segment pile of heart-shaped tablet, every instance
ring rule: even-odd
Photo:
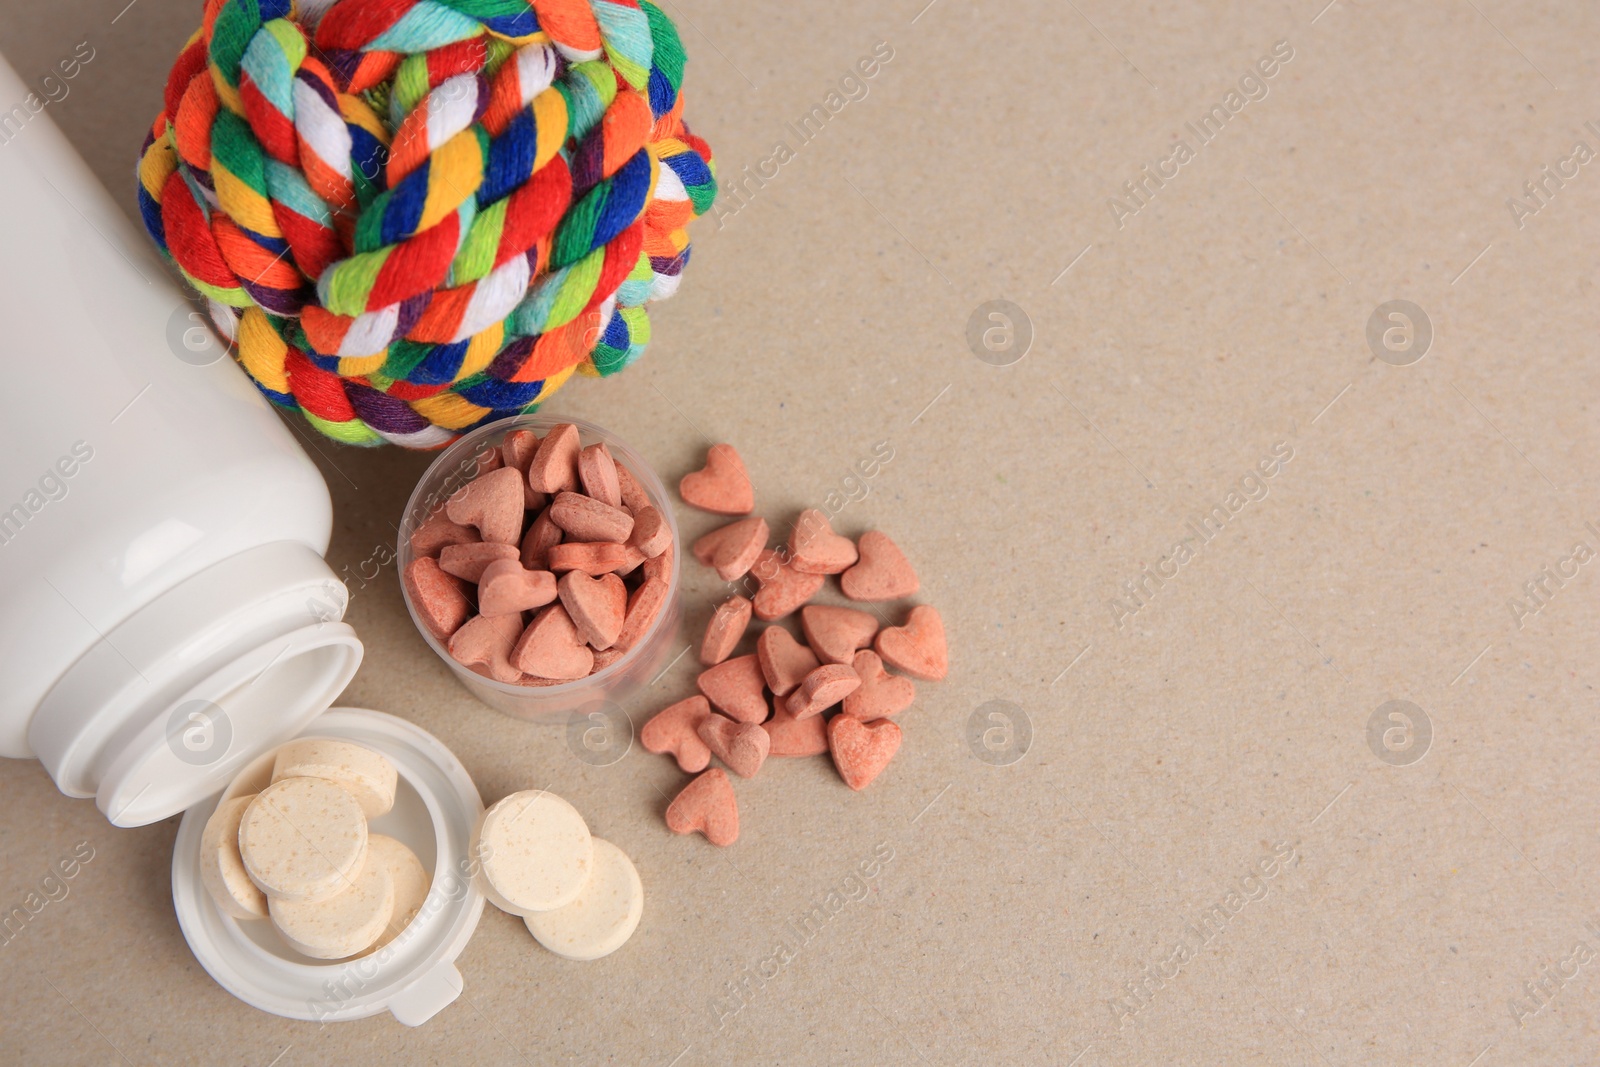
[[[667,602],[673,561],[671,528],[626,466],[616,461],[603,441],[583,447],[577,426],[560,423],[542,439],[527,430],[513,430],[480,458],[473,478],[426,517],[409,536],[414,557],[402,576],[417,618],[460,664],[499,682],[529,686],[551,686],[599,672],[622,658],[642,639]]]
[[[870,530],[855,541],[835,533],[822,511],[802,511],[782,549],[768,548],[769,526],[761,517],[741,518],[696,540],[691,552],[729,583],[752,577],[758,586],[751,598],[736,593],[716,608],[700,644],[699,693],[662,709],[645,724],[639,737],[647,751],[673,755],[682,771],[697,775],[667,807],[666,822],[675,833],[700,832],[715,845],[730,845],[738,836],[738,808],[731,781],[721,767],[708,768],[713,755],[737,776],[753,778],[768,757],[830,756],[843,781],[861,791],[883,771],[900,747],[903,732],[892,718],[915,702],[915,678],[936,682],[945,677],[949,660],[939,611],[928,605],[912,605],[902,625],[882,626],[873,611],[808,603],[834,574],[845,597],[858,603],[896,600],[916,594],[920,584],[910,563],[888,535]],[[730,444],[710,448],[705,468],[684,476],[678,489],[685,504],[716,514],[745,517],[754,509],[754,492],[742,460]],[[772,623],[799,611],[803,642],[781,625],[768,625],[755,639],[755,652],[733,656],[754,617]]]

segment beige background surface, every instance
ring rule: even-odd
[[[787,141],[795,156],[718,222],[704,219],[683,291],[655,314],[657,339],[640,363],[617,380],[571,384],[548,409],[603,421],[654,458],[670,479],[697,464],[707,439],[735,441],[749,463],[762,510],[777,521],[820,503],[883,438],[895,457],[837,524],[849,533],[879,526],[901,540],[944,614],[955,658],[949,681],[920,687],[904,749],[866,794],[852,795],[823,760],[774,764],[739,789],[743,835],[726,851],[666,833],[663,797],[685,779],[666,761],[634,749],[621,763],[590,768],[570,753],[561,729],[532,727],[485,710],[462,691],[411,630],[392,571],[355,585],[350,618],[368,645],[347,702],[423,724],[458,752],[487,797],[547,783],[636,858],[650,895],[643,925],[627,948],[601,963],[568,964],[537,948],[516,919],[489,910],[460,962],[466,992],[418,1031],[384,1018],[318,1028],[244,1007],[195,962],[179,933],[168,895],[175,822],[113,831],[90,803],[62,799],[36,764],[0,766],[0,900],[20,899],[64,855],[87,839],[96,855],[59,901],[0,953],[0,1060],[20,1063],[1433,1064],[1593,1063],[1599,1057],[1600,954],[1534,1010],[1525,987],[1560,968],[1580,940],[1599,953],[1595,564],[1520,622],[1507,603],[1581,541],[1600,551],[1595,360],[1599,163],[1584,167],[1519,229],[1506,203],[1577,142],[1600,149],[1600,14],[1591,5],[1507,0],[798,4],[670,0],[690,51],[689,116],[713,144],[725,181]],[[131,167],[168,65],[199,13],[187,0],[0,2],[0,47],[28,80],[88,38],[97,55],[51,113],[133,212]],[[390,539],[424,456],[317,445],[337,505],[332,561],[354,572]],[[782,927],[884,842],[894,853],[861,902],[851,903],[719,1029],[712,1000],[768,953]],[[1280,40],[1295,55],[1251,103],[1120,228],[1108,204]],[[1250,504],[1120,628],[1107,604],[1282,441],[1293,457]],[[1111,1007],[1280,841],[1298,860],[1122,1020]],[[1421,361],[1396,367],[1376,359],[1363,333],[1376,305],[1403,298],[1421,305],[1436,335]],[[1032,320],[1027,356],[1009,367],[976,359],[964,337],[973,308],[1013,300]],[[1366,734],[1376,708],[1404,699],[1431,723],[1432,745],[1418,763],[1380,761]],[[976,758],[968,718],[989,701],[1009,701],[1032,727],[1022,758],[1006,767]],[[822,102],[879,40],[894,50],[859,98],[803,146],[785,125]],[[635,721],[692,688],[692,656],[628,704]],[[683,643],[704,622],[715,586],[697,571]]]

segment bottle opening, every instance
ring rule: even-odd
[[[343,622],[317,624],[265,643],[228,664],[173,703],[166,714],[153,718],[106,770],[96,795],[97,804],[114,826],[142,826],[177,813],[225,787],[242,766],[263,752],[293,737],[337,698],[359,665],[363,649],[353,630]]]
[[[349,596],[319,555],[303,544],[280,542],[252,549],[211,566],[158,597],[112,628],[59,680],[33,714],[28,743],[64,794],[92,798],[116,826],[142,825],[177,814],[222,787],[250,758],[292,736],[333,703],[358,667],[363,650],[353,630],[341,620]]]

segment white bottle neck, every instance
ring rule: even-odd
[[[359,666],[363,649],[353,630],[342,621],[348,593],[321,557],[303,543],[279,542],[248,550],[205,569],[148,604],[103,636],[52,688],[31,718],[29,744],[64,794],[92,797],[115,826],[138,826],[171,816],[223,788],[240,767],[262,752],[294,736],[335,700]]]

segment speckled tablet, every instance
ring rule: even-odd
[[[395,909],[396,893],[388,865],[369,854],[368,859],[343,890],[330,898],[313,902],[298,902],[276,899],[269,902],[270,917],[285,941],[298,952],[316,959],[343,959],[369,948],[384,934]]]
[[[323,738],[302,738],[283,745],[276,754],[272,777],[274,783],[292,777],[314,777],[329,780],[345,788],[355,797],[367,819],[375,818],[389,811],[393,806],[398,777],[394,765],[381,754],[364,746],[350,742]]]
[[[547,949],[567,959],[586,961],[598,959],[617,950],[631,937],[642,916],[644,897],[642,882],[630,858],[615,845],[602,839],[593,838],[593,870],[588,882],[573,901],[558,909],[526,915],[524,920],[530,932]]]
[[[567,801],[544,790],[516,792],[493,805],[482,814],[474,834],[470,854],[479,862],[479,883],[489,900],[503,910],[522,916],[562,907],[576,898],[588,880],[593,866],[593,842],[582,816]]]
[[[431,877],[412,850],[394,838],[379,834],[369,834],[367,864],[381,863],[387,866],[394,884],[395,898],[393,913],[384,932],[374,944],[371,949],[381,948],[401,933],[415,917],[425,901],[431,885]]]
[[[247,806],[239,830],[240,854],[249,877],[269,898],[297,902],[313,902],[329,898],[347,888],[366,856],[368,835],[366,820],[359,804],[347,790],[323,778],[293,777],[270,785]]]
[[[226,914],[238,919],[260,919],[268,917],[268,902],[266,896],[251,880],[245,869],[238,847],[238,832],[243,815],[255,794],[230,799],[219,806],[208,819],[202,835],[200,850],[200,867],[201,881],[219,908]]]

